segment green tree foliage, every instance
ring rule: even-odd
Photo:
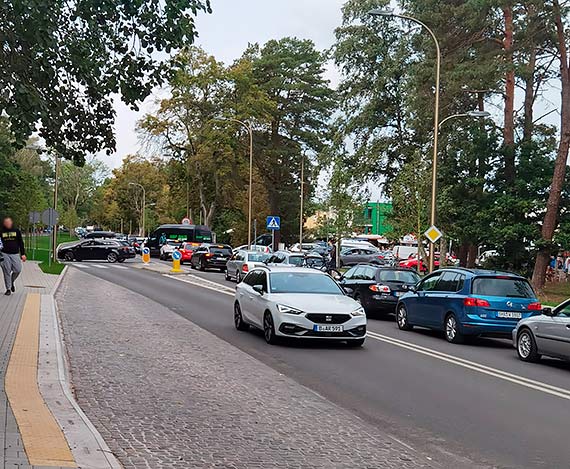
[[[153,87],[162,82],[165,75],[164,54],[193,42],[196,34],[194,18],[200,11],[210,11],[209,0],[143,0],[135,2],[125,0],[103,1],[98,0],[43,2],[32,0],[3,0],[0,6],[0,31],[1,41],[0,60],[3,65],[0,71],[0,111],[8,116],[15,143],[23,145],[39,123],[39,132],[47,146],[67,158],[82,164],[85,153],[95,152],[103,148],[112,153],[116,144],[113,129],[113,94],[119,94],[125,103],[136,109],[138,102],[148,96]]]

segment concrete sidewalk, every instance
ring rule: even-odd
[[[16,281],[16,292],[9,296],[0,296],[0,372],[3,378],[0,388],[0,439],[0,467],[25,469],[32,468],[75,467],[105,469],[114,469],[120,466],[98,433],[85,416],[75,401],[67,381],[63,350],[53,295],[61,277],[42,273],[37,263],[28,261],[24,265],[22,276]]]

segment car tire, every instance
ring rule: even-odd
[[[404,304],[400,303],[397,307],[396,316],[396,320],[399,330],[410,331],[414,328],[409,322],[407,309]]]
[[[445,337],[448,342],[456,344],[463,343],[465,338],[463,334],[459,330],[459,328],[456,316],[452,312],[446,316],[444,324],[444,331]]]
[[[114,263],[118,261],[118,256],[116,253],[112,252],[110,252],[107,256],[107,262],[110,263]]]
[[[66,254],[65,252],[64,259],[65,261],[70,262],[74,261],[74,256],[72,252],[67,252]]]
[[[277,343],[278,339],[275,333],[274,321],[270,312],[266,311],[264,315],[263,324],[263,329],[265,341],[269,344],[273,345]]]
[[[205,271],[206,269],[206,265],[204,260],[202,259],[200,262],[200,271]]]
[[[364,346],[365,338],[361,338],[363,339],[359,339],[351,340],[347,341],[347,345],[350,347],[354,347],[355,348]]]
[[[242,331],[246,331],[250,328],[248,324],[244,322],[243,317],[241,312],[241,308],[238,302],[236,301],[234,305],[234,325],[237,330]]]
[[[519,357],[522,361],[534,363],[540,360],[541,356],[538,352],[536,342],[532,333],[528,328],[524,328],[518,333],[517,340],[517,353]]]
[[[231,281],[231,278],[229,274],[229,272],[226,268],[225,275],[225,280],[227,281]]]

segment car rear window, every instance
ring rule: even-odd
[[[232,253],[231,249],[225,248],[221,248],[214,247],[210,248],[210,250],[211,253],[217,255],[232,255]]]
[[[254,252],[256,253],[249,253],[248,257],[249,261],[254,262],[263,262],[269,258],[269,254]]]
[[[379,275],[379,280],[381,281],[412,284],[416,283],[421,279],[417,273],[411,271],[395,270],[380,270]]]
[[[535,298],[535,294],[527,280],[518,278],[492,277],[481,277],[473,279],[472,293],[476,295],[487,296],[521,298]]]

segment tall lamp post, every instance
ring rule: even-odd
[[[449,116],[443,119],[439,124],[439,125],[440,130],[443,125],[443,124],[452,119],[457,118],[467,117],[478,118],[485,118],[490,117],[490,113],[486,111],[482,111],[474,110],[475,111],[471,111],[464,113],[460,113],[452,115]]]
[[[251,249],[252,216],[252,194],[253,186],[252,188],[253,180],[253,130],[251,124],[247,122],[234,118],[215,118],[211,121],[234,122],[239,124],[244,127],[247,131],[249,135],[249,172],[248,217],[248,249]]]
[[[146,191],[143,185],[142,185],[138,183],[130,182],[129,185],[133,186],[137,186],[141,188],[142,190],[143,195],[142,214],[142,236],[144,239],[145,235],[145,222],[146,202]]]
[[[301,170],[300,193],[300,218],[299,241],[299,247],[302,252],[303,232],[303,226],[304,218],[303,214],[304,210],[304,163],[305,157],[304,153],[301,157]]]
[[[435,227],[436,219],[436,211],[437,169],[438,140],[439,120],[439,100],[441,54],[438,40],[433,31],[424,23],[416,18],[405,15],[395,13],[393,9],[374,9],[368,13],[373,16],[395,17],[407,20],[416,23],[426,30],[431,36],[434,41],[436,48],[436,70],[435,93],[435,107],[434,124],[432,178],[431,213],[431,225]],[[435,248],[434,243],[430,243],[429,272],[433,272],[434,266],[434,258]]]

